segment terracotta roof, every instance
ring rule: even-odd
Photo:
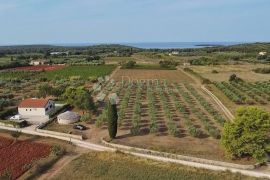
[[[47,104],[50,99],[40,99],[28,98],[30,99],[26,99],[22,101],[21,102],[18,107],[21,108],[44,108]]]

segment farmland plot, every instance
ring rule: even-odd
[[[270,93],[269,95],[270,89],[270,81],[264,81],[252,83],[243,81],[239,82],[214,82],[214,85],[222,92],[233,102],[238,105],[265,105],[269,104],[270,100]]]
[[[112,142],[126,145],[163,151],[194,156],[209,159],[248,164],[251,160],[237,160],[232,161],[225,156],[224,152],[220,146],[219,140],[223,125],[226,120],[222,112],[220,112],[212,100],[196,85],[183,83],[173,83],[165,81],[148,81],[150,82],[138,83],[123,82],[116,83],[114,87],[107,93],[117,92],[120,100],[118,107],[118,113],[119,117],[118,122],[118,136]],[[98,119],[104,119],[99,121],[98,127],[102,132],[106,130],[106,108]]]
[[[141,81],[154,80],[152,79],[161,80],[167,80],[170,82],[183,82],[190,83],[194,82],[193,79],[188,76],[181,71],[177,70],[148,70],[130,69],[120,69],[112,78],[116,80],[117,81],[127,81],[132,82]]]
[[[47,157],[50,153],[50,146],[45,144],[37,143],[32,143],[28,141],[18,141],[14,142],[14,140],[8,138],[0,137],[0,161],[1,159],[0,168],[0,175],[7,173],[11,174],[13,180],[21,176],[22,174],[28,170],[27,166],[31,164],[32,162],[41,158],[43,158]]]
[[[206,137],[211,136],[214,138],[219,139],[220,135],[220,131],[225,121],[224,117],[214,106],[214,105],[203,97],[194,86],[187,84],[175,83],[169,84],[165,81],[157,81],[156,83],[152,82],[145,83],[131,84],[132,83],[117,84],[117,86],[123,86],[119,93],[123,95],[118,106],[119,112],[119,123],[120,129],[129,130],[131,134],[136,135],[140,134],[140,132],[149,134],[166,135],[171,135],[176,137],[190,135],[194,137]],[[119,90],[119,87],[115,89]]]

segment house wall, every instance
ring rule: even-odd
[[[20,115],[25,115],[40,116],[44,116],[46,115],[45,110],[45,108],[18,108],[18,111]]]
[[[20,115],[35,116],[43,116],[48,115],[53,109],[54,111],[55,106],[53,101],[50,100],[44,108],[18,108],[18,111]]]

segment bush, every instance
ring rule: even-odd
[[[179,63],[175,61],[171,60],[163,60],[165,61],[160,61],[159,63],[161,68],[174,68],[179,65]]]
[[[270,73],[270,68],[269,67],[267,68],[261,68],[253,69],[253,70],[255,73],[268,74]]]
[[[238,75],[235,74],[232,74],[229,78],[229,81],[232,82],[237,82],[244,81],[240,78],[236,76]]]
[[[122,68],[130,69],[134,68],[135,64],[136,66],[136,61],[128,61],[127,63],[123,64]]]
[[[87,114],[82,115],[80,120],[84,122],[86,121],[90,121],[92,117],[90,113],[85,113]]]
[[[213,65],[217,64],[214,60],[206,57],[201,57],[197,59],[194,59],[190,61],[192,65]]]
[[[220,73],[216,70],[212,70],[212,73],[215,74]]]
[[[194,126],[190,126],[188,129],[189,134],[194,137],[201,137],[203,135],[202,131]]]
[[[7,109],[0,112],[0,119],[4,119],[9,116],[12,116],[17,114],[17,108],[10,108],[12,109]]]
[[[53,145],[51,149],[51,154],[55,156],[62,156],[64,153],[65,152],[63,148],[59,145]]]

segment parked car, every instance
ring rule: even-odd
[[[20,115],[17,115],[10,117],[10,120],[21,120],[22,119]]]
[[[74,124],[73,129],[82,130],[86,130],[87,129],[86,126],[79,124],[76,125],[75,126]]]

